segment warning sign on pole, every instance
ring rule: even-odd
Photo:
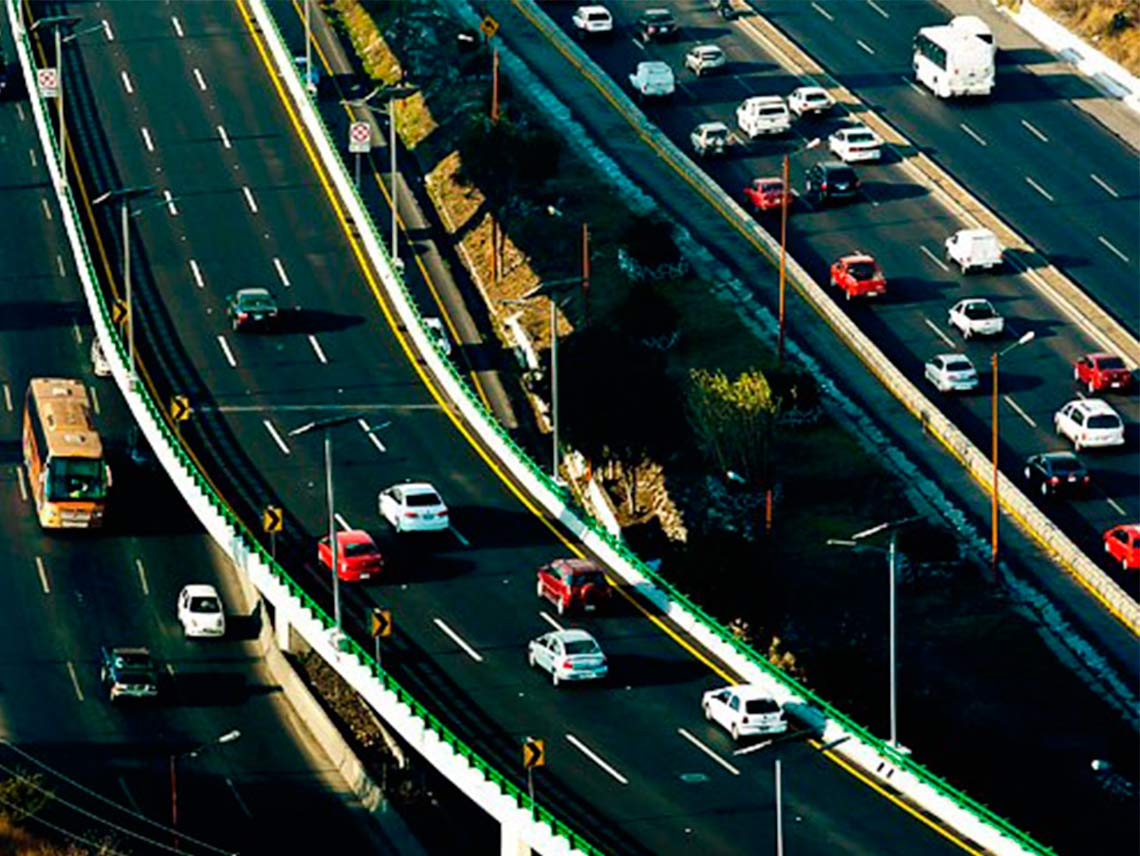
[[[351,123],[349,131],[349,152],[356,154],[363,154],[370,152],[372,132],[370,123],[363,121],[356,121]]]
[[[37,84],[41,98],[54,98],[58,97],[58,72],[56,68],[52,67],[37,69]]]

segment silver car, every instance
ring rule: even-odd
[[[940,392],[955,391],[968,391],[976,389],[979,384],[979,376],[972,362],[963,354],[954,353],[936,355],[924,365],[924,375]]]
[[[604,678],[608,672],[607,660],[598,643],[589,632],[579,629],[566,629],[549,632],[531,641],[528,647],[528,663],[549,673],[554,687],[563,681],[591,680]]]

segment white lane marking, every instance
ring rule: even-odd
[[[37,157],[36,153],[34,149],[29,149],[29,156],[32,168],[37,168]]]
[[[120,73],[121,80],[125,90],[126,90],[127,94],[134,94],[133,87],[130,78],[125,70]]]
[[[236,369],[237,365],[236,360],[224,336],[218,334],[217,340],[226,359],[231,366]]]
[[[470,543],[468,539],[459,532],[458,530],[451,526],[449,526],[449,530],[452,534],[459,542],[464,547],[469,547]]]
[[[631,41],[635,47],[636,47],[640,50],[645,51],[647,47],[638,39],[634,37]]]
[[[1119,193],[1096,174],[1090,174],[1090,178],[1103,189],[1108,193],[1115,198],[1119,198]]]
[[[1011,396],[1007,394],[1003,394],[1003,398],[1010,407],[1033,428],[1037,428],[1037,423],[1015,402]]]
[[[174,196],[169,189],[163,191],[163,195],[169,212],[172,216],[178,216],[178,210],[175,204]]]
[[[3,395],[6,408],[8,412],[13,412],[13,403],[10,385],[7,383],[3,383]]]
[[[924,322],[951,348],[955,348],[955,342],[932,321],[928,318],[924,318]]]
[[[934,253],[925,246],[920,246],[920,250],[932,261],[944,271],[948,273],[950,269],[948,265]]]
[[[140,128],[140,130],[146,149],[150,152],[154,152],[155,148],[149,131],[145,126]]]
[[[19,491],[23,502],[27,502],[29,498],[26,480],[23,467],[17,463],[16,468]]]
[[[17,102],[16,106],[19,119],[22,123],[25,119],[24,111],[21,102]]]
[[[921,87],[914,81],[908,77],[900,77],[900,80],[908,85],[912,90],[921,95],[926,95],[928,91]]]
[[[192,276],[198,288],[204,288],[205,283],[199,266],[195,259],[189,259],[189,265]]]
[[[824,8],[820,7],[817,3],[813,2],[811,4],[814,10],[818,12],[821,16],[828,20],[833,22],[834,20],[833,16],[827,12]]]
[[[879,14],[885,19],[889,19],[890,15],[873,0],[868,0],[868,4]]]
[[[136,558],[135,563],[137,571],[140,581],[144,596],[149,596],[149,587],[144,564],[140,558]]]
[[[568,733],[565,736],[568,742],[569,742],[606,772],[623,785],[627,785],[628,781],[625,777],[581,741],[572,734]]]
[[[432,620],[438,628],[449,637],[469,656],[477,662],[482,662],[484,658],[465,641],[441,619],[436,618]]]
[[[45,595],[51,593],[50,585],[42,557],[37,555],[35,558],[35,563],[37,571],[41,584],[42,589]]]
[[[349,522],[338,512],[334,514],[335,520],[342,530],[349,531],[353,528]]]
[[[177,16],[172,16],[171,20],[173,28],[179,38],[184,38],[184,32],[180,21]]]
[[[73,332],[73,336],[77,344],[82,344],[83,339],[81,330],[79,329],[78,322],[73,322],[72,327]]]
[[[232,147],[228,134],[223,126],[219,125],[216,129],[221,140],[222,144],[225,149],[231,149]]]
[[[92,399],[93,408],[96,415],[101,415],[101,409],[96,388],[92,386],[88,388],[89,390],[89,394]]]
[[[1127,514],[1126,510],[1117,502],[1111,497],[1106,497],[1106,501],[1122,516],[1126,516]]]
[[[1041,142],[1049,142],[1049,138],[1042,132],[1025,119],[1021,119],[1021,124],[1032,134],[1038,138]]]
[[[328,364],[328,360],[315,335],[309,333],[308,338],[309,342],[319,361],[323,364]]]
[[[171,677],[175,677],[175,669],[173,664],[168,661],[165,665],[166,670]]]
[[[1105,247],[1119,258],[1126,263],[1128,263],[1130,259],[1103,236],[1098,236],[1098,241],[1104,245]]]
[[[83,702],[85,698],[78,680],[77,673],[73,662],[69,660],[66,663],[66,667],[68,672],[78,701]]]
[[[142,815],[143,813],[127,786],[125,779],[120,775],[118,779],[120,786],[127,800],[138,815]]]
[[[41,198],[41,203],[45,218],[49,221],[53,220],[52,213],[50,207],[46,198]]]
[[[1054,201],[1054,197],[1048,193],[1045,189],[1030,177],[1026,175],[1025,181],[1032,187],[1049,201]]]
[[[564,628],[557,620],[551,616],[544,610],[540,610],[539,616],[557,631],[562,631]]]
[[[360,427],[372,444],[382,453],[386,453],[387,449],[371,427],[364,418],[360,418],[356,421]]]
[[[963,131],[980,145],[984,147],[988,146],[988,144],[981,136],[965,123],[960,123],[959,126]]]
[[[225,780],[240,808],[246,816],[252,818],[252,813],[242,799],[233,781],[227,776]]]
[[[58,270],[61,277],[66,277],[66,270],[65,263],[61,254],[57,254],[56,257]]]
[[[691,743],[713,760],[734,775],[740,775],[740,771],[735,767],[722,758],[713,750],[685,729],[683,728],[677,728],[678,734]]]
[[[269,419],[263,419],[263,425],[283,454],[290,455],[292,452],[273,424]]]
[[[875,51],[871,47],[861,40],[857,39],[856,44],[863,50],[870,55],[875,55]]]
[[[193,75],[200,90],[205,92],[207,89],[207,85],[201,72],[196,66],[192,71]]]
[[[258,212],[258,207],[251,191],[249,187],[243,185],[242,190],[248,205],[252,213],[257,214]]]
[[[108,41],[114,41],[115,37],[111,27],[109,23],[106,19],[102,19],[101,22],[104,32]]]
[[[274,257],[272,261],[282,285],[287,288],[291,286],[291,283],[280,258]]]

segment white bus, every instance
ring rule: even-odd
[[[913,62],[916,79],[927,87],[938,97],[945,98],[967,95],[989,95],[993,89],[995,77],[995,60],[993,46],[974,35],[949,25],[921,28],[915,38]]]

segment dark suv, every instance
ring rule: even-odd
[[[1090,478],[1088,471],[1076,455],[1067,451],[1060,451],[1034,455],[1028,458],[1024,470],[1024,476],[1030,488],[1038,490],[1041,496],[1051,496],[1062,492],[1077,493],[1089,488]]]
[[[679,32],[676,21],[671,13],[667,9],[656,8],[647,10],[637,19],[636,27],[638,37],[644,42],[669,40],[679,37]]]
[[[608,602],[611,596],[610,586],[601,567],[589,560],[573,558],[554,559],[537,570],[537,595],[552,601],[560,615],[570,608],[591,612]]]
[[[805,195],[815,203],[850,200],[859,194],[859,180],[853,168],[837,161],[827,161],[812,165],[807,171],[805,177]]]
[[[158,695],[157,670],[147,648],[139,647],[102,648],[100,674],[101,682],[111,702],[115,702],[123,698],[142,699],[152,699]]]

